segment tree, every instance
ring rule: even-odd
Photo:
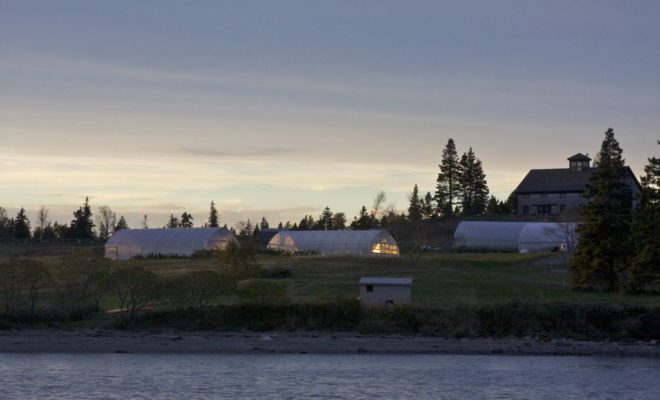
[[[185,228],[192,228],[194,225],[193,221],[193,217],[190,213],[184,212],[181,217],[180,226],[180,227]]]
[[[336,212],[332,217],[332,229],[339,230],[345,229],[346,227],[346,217],[344,212]]]
[[[166,225],[167,228],[176,228],[180,227],[180,223],[177,217],[175,217],[172,213],[169,218],[168,222]]]
[[[13,231],[9,229],[9,218],[8,218],[6,210],[2,207],[0,207],[0,239],[4,238],[13,237]]]
[[[247,222],[242,220],[237,222],[235,227],[240,236],[251,236],[253,233],[253,226],[250,220],[248,218]]]
[[[129,229],[127,222],[122,214],[119,219],[114,228],[113,233],[117,232],[117,231],[125,229]]]
[[[148,218],[147,214],[144,214],[143,220],[142,223],[142,228],[144,229],[148,229]]]
[[[105,205],[98,208],[97,219],[97,224],[99,228],[99,238],[105,240],[114,233],[116,222],[116,215],[109,206]]]
[[[372,224],[376,221],[377,221],[380,216],[382,206],[384,205],[387,199],[386,193],[383,191],[379,191],[381,192],[378,192],[373,202],[371,214],[372,218]]]
[[[70,233],[72,239],[92,239],[95,237],[94,230],[95,225],[92,219],[93,214],[92,213],[88,197],[86,197],[85,202],[78,210],[73,213],[74,218],[71,222]]]
[[[371,217],[368,213],[366,207],[363,205],[358,215],[351,224],[351,228],[357,230],[367,230],[372,228],[373,221]]]
[[[208,306],[214,299],[223,294],[230,294],[235,291],[236,281],[226,274],[221,274],[211,271],[193,271],[182,276],[176,276],[168,279],[164,285],[165,298],[177,309],[196,308],[200,310]]]
[[[99,311],[101,301],[106,291],[106,285],[111,272],[111,261],[107,259],[91,257],[87,255],[76,254],[65,257],[61,271],[61,279],[63,282],[63,298],[68,306],[80,317],[83,317],[86,313]]]
[[[219,217],[218,212],[215,206],[214,201],[212,201],[210,205],[210,209],[209,214],[207,225],[208,227],[215,228],[219,227]]]
[[[28,259],[11,259],[8,261],[0,264],[0,290],[4,304],[4,313],[9,316],[16,317],[27,314],[31,318],[33,317],[39,300],[40,288],[48,281],[50,276],[46,267],[40,262]]]
[[[433,198],[430,192],[427,192],[422,201],[421,206],[421,211],[423,219],[430,219],[436,216],[435,207],[433,203]]]
[[[437,212],[443,216],[449,216],[453,215],[455,206],[458,202],[460,194],[460,185],[461,167],[459,163],[458,155],[455,146],[454,141],[451,137],[447,143],[445,148],[442,153],[442,159],[439,165],[440,171],[438,175],[435,195],[435,199],[437,203]]]
[[[31,235],[30,222],[27,216],[23,207],[22,206],[13,222],[13,227],[14,237],[17,239],[30,239]]]
[[[415,184],[412,192],[409,196],[409,200],[408,217],[410,221],[416,222],[420,221],[422,216],[422,206],[421,201],[419,197],[418,188],[417,184]]]
[[[482,215],[486,210],[489,191],[483,170],[482,163],[476,156],[471,147],[468,152],[462,155],[460,163],[460,170],[459,185],[462,198],[461,205],[463,215]]]
[[[314,229],[316,225],[314,220],[312,216],[310,215],[305,215],[298,225],[297,230],[310,230]]]
[[[48,217],[49,211],[46,207],[42,205],[37,213],[37,226],[35,230],[34,238],[39,240],[43,239],[44,230],[48,224]]]
[[[640,208],[634,215],[632,229],[632,237],[634,245],[634,255],[631,262],[629,277],[627,284],[627,289],[632,292],[639,292],[643,291],[656,292],[660,290],[660,239],[660,192],[660,158],[654,157],[648,159],[648,163],[644,168],[645,175],[641,178],[642,192]]]
[[[128,315],[128,319],[132,320],[135,314],[147,305],[151,301],[157,298],[159,293],[159,286],[160,282],[158,276],[152,272],[148,271],[141,267],[133,266],[127,266],[113,272],[110,276],[110,289],[117,297],[120,303],[120,311],[122,320],[126,319],[125,311]]]
[[[495,196],[490,196],[490,197],[487,204],[486,210],[486,214],[491,215],[496,215],[500,213],[500,201],[499,203]]]
[[[595,163],[596,168],[592,171],[589,183],[586,188],[585,195],[590,201],[582,209],[583,222],[578,228],[578,235],[580,239],[570,266],[571,280],[575,286],[610,291],[615,291],[621,287],[630,255],[629,241],[632,206],[631,188],[626,183],[625,179],[627,172],[622,155],[622,150],[614,136],[614,132],[611,127],[605,132],[605,136]]]
[[[269,225],[268,220],[264,217],[262,217],[262,219],[259,225],[260,229],[269,229]]]
[[[333,214],[330,208],[326,206],[319,217],[317,224],[319,228],[320,229],[324,230],[328,230],[332,229],[332,222]]]

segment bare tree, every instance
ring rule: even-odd
[[[97,215],[97,223],[99,227],[99,238],[106,239],[114,232],[114,228],[116,224],[116,215],[109,206],[106,205],[99,207]]]
[[[42,205],[37,213],[37,222],[40,232],[43,232],[48,223],[49,209],[45,208],[46,207]]]
[[[148,229],[148,218],[146,213],[143,218],[143,220],[142,225],[143,229]]]
[[[577,225],[575,223],[565,222],[559,222],[553,226],[544,228],[543,232],[550,240],[554,242],[561,252],[564,263],[568,264],[569,261],[576,247],[578,239],[576,229]]]
[[[372,215],[377,218],[379,213],[380,213],[381,208],[387,199],[386,194],[384,191],[380,191],[376,196],[373,203],[372,210]]]

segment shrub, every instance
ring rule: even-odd
[[[16,258],[0,264],[0,289],[2,293],[4,305],[4,313],[8,316],[19,319],[22,315],[27,314],[31,320],[34,317],[39,298],[40,291],[45,284],[50,281],[50,275],[48,270],[42,263],[33,260]]]
[[[211,271],[194,271],[185,275],[172,277],[165,281],[163,286],[164,292],[164,296],[175,308],[180,309],[190,308],[194,307],[200,309],[207,307],[212,300],[223,294],[230,294],[234,293],[236,284],[234,279],[226,274],[221,274]]]
[[[124,311],[127,311],[129,320],[133,320],[135,313],[145,306],[151,301],[157,299],[159,292],[159,279],[157,275],[140,267],[133,267],[129,265],[113,272],[109,278],[109,289],[116,295],[120,302],[120,308],[122,320],[126,319]]]

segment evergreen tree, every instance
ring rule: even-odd
[[[9,218],[8,218],[6,210],[2,207],[0,207],[0,239],[5,238],[13,237],[13,231],[9,229]]]
[[[41,234],[41,239],[44,240],[52,240],[56,239],[56,236],[55,231],[53,225],[49,222],[46,226]]]
[[[477,157],[470,146],[470,150],[462,155],[460,163],[460,172],[459,182],[460,192],[462,196],[461,206],[463,215],[482,215],[486,210],[489,190],[487,184],[481,161]]]
[[[129,229],[128,226],[128,225],[124,217],[125,216],[120,216],[120,217],[114,228],[113,233],[123,229]]]
[[[333,214],[330,208],[326,206],[319,217],[317,224],[319,229],[325,230],[329,230],[332,229],[332,222]]]
[[[359,216],[355,218],[351,224],[351,228],[357,230],[367,230],[373,228],[373,218],[368,212],[365,206],[363,205],[359,213]]]
[[[571,280],[575,286],[610,291],[615,291],[621,287],[630,254],[629,242],[632,206],[631,189],[626,183],[625,178],[627,172],[622,155],[622,150],[614,136],[614,132],[611,128],[607,130],[595,163],[595,168],[592,172],[584,195],[591,201],[582,208],[583,223],[577,229],[579,240],[570,266]]]
[[[144,229],[148,229],[148,218],[147,214],[144,214],[142,225],[143,230]]]
[[[486,213],[489,215],[495,215],[500,214],[501,208],[501,202],[498,202],[498,201],[495,196],[491,196],[488,201],[486,209]]]
[[[433,198],[430,192],[427,192],[422,201],[421,207],[422,217],[425,219],[430,219],[436,216],[435,209],[433,202]]]
[[[265,217],[262,217],[262,219],[259,225],[259,226],[261,230],[265,229],[269,229],[269,223]]]
[[[653,157],[648,159],[648,163],[644,168],[645,175],[641,178],[642,194],[640,207],[633,218],[632,235],[634,246],[634,256],[632,260],[627,287],[630,292],[651,291],[656,292],[660,290],[660,158]]]
[[[451,216],[460,196],[460,183],[461,169],[454,141],[451,137],[442,153],[442,159],[439,165],[440,171],[438,175],[435,195],[435,199],[437,203],[437,212],[443,216]]]
[[[283,229],[284,227],[281,221],[278,223],[277,229]],[[288,225],[288,222],[287,223]]]
[[[315,228],[315,223],[313,217],[310,215],[305,215],[298,225],[297,230],[311,230]]]
[[[176,228],[180,227],[180,224],[179,219],[172,214],[171,214],[169,218],[169,220],[166,226],[168,228]]]
[[[27,216],[23,207],[22,206],[13,222],[13,227],[14,237],[17,239],[30,239],[31,235],[30,222]]]
[[[193,221],[193,217],[190,213],[184,212],[181,217],[180,226],[180,227],[185,228],[192,228],[194,225]]]
[[[422,214],[422,206],[421,201],[419,197],[418,188],[417,184],[415,184],[412,192],[409,196],[409,200],[408,217],[410,221],[416,222],[421,220]]]
[[[215,206],[214,201],[212,201],[210,205],[210,209],[209,214],[207,225],[208,227],[215,228],[219,227],[219,217],[218,212]]]
[[[85,202],[78,210],[73,213],[74,217],[71,223],[70,232],[71,238],[76,239],[93,239],[95,236],[94,229],[95,225],[92,218],[93,215],[89,203],[88,197],[86,197]]]

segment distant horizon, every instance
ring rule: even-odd
[[[531,168],[564,168],[567,157],[577,153],[596,155],[605,131],[612,126],[632,172],[639,178],[648,157],[657,156],[660,133],[660,45],[660,3],[648,0],[629,5],[615,1],[499,2],[374,1],[310,3],[290,0],[280,2],[146,1],[87,2],[80,0],[57,1],[5,1],[0,7],[0,122],[0,204],[12,218],[23,205],[34,227],[35,213],[42,205],[50,209],[52,221],[69,224],[73,213],[88,195],[95,215],[99,206],[108,205],[135,229],[147,213],[150,227],[163,227],[170,214],[192,213],[196,227],[206,221],[210,202],[215,200],[222,225],[234,226],[240,220],[298,223],[305,214],[317,218],[324,206],[346,214],[348,222],[382,190],[401,212],[408,208],[407,197],[417,183],[421,194],[434,191],[442,151],[449,137],[454,139],[460,155],[471,147],[483,164],[490,192],[503,201]]]

